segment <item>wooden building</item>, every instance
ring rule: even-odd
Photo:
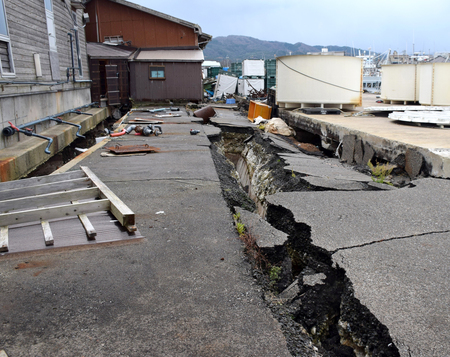
[[[0,84],[2,88],[0,92],[0,130],[9,126],[9,121],[18,126],[51,115],[91,103],[89,73],[83,24],[83,6],[81,1],[59,0],[0,0]],[[19,135],[7,136],[1,135],[0,149],[10,146],[18,141]]]
[[[130,96],[133,100],[145,100],[156,101],[179,100],[199,101],[203,100],[202,75],[203,49],[212,37],[202,32],[200,26],[144,7],[124,0],[87,0],[86,9],[91,20],[86,26],[86,37],[88,42],[93,42],[127,46],[139,49],[129,60]]]
[[[130,57],[136,50],[132,48],[123,46],[112,46],[107,44],[95,43],[88,43],[87,46],[92,83],[91,88],[91,94],[92,100],[104,104],[111,106],[119,106],[127,104],[130,96],[129,83],[129,76],[128,61]]]

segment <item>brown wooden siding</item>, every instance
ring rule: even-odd
[[[201,101],[203,96],[201,63],[159,62],[130,62],[130,90],[132,99],[137,100],[149,100],[151,101],[176,100]],[[153,80],[149,79],[149,65],[161,65],[165,66],[165,80]]]
[[[86,37],[88,42],[104,42],[105,36],[122,36],[124,41],[131,41],[131,46],[144,48],[157,47],[198,46],[198,37],[193,29],[173,22],[126,6],[106,0],[92,0],[86,6],[86,10],[90,17],[90,21],[86,27]],[[97,28],[100,30],[97,35]]]

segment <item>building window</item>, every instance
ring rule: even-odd
[[[154,66],[150,65],[149,68],[149,79],[165,79],[165,67],[163,66]]]
[[[13,61],[10,41],[5,9],[4,0],[0,0],[0,74],[3,76],[14,76],[15,74],[14,65]]]
[[[56,32],[54,18],[54,14],[53,9],[52,0],[44,0],[45,4],[45,8],[47,25],[48,34],[50,51],[57,51],[56,40]]]
[[[104,42],[110,44],[124,44],[123,36],[119,35],[115,36],[105,36],[104,38]]]

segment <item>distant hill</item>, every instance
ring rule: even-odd
[[[213,38],[208,44],[204,50],[205,60],[213,60],[222,62],[228,58],[230,63],[243,61],[245,59],[269,59],[278,56],[305,54],[308,52],[320,52],[323,47],[327,47],[329,51],[344,51],[350,56],[353,48],[345,46],[320,46],[322,45],[311,46],[300,42],[293,44],[275,41],[267,41],[245,36],[230,35],[225,37],[221,36]]]

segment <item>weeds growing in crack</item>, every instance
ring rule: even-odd
[[[269,267],[270,265],[269,261],[258,246],[256,237],[250,233],[248,231],[245,226],[240,220],[240,212],[233,215],[239,236],[238,238],[243,242],[244,246],[244,251],[254,265],[257,270],[263,271]]]
[[[374,166],[369,160],[367,164],[368,165],[371,171],[371,175],[372,179],[374,182],[387,184],[392,186],[393,184],[387,179],[391,174],[394,168],[394,166],[389,164],[381,164],[377,162]]]

